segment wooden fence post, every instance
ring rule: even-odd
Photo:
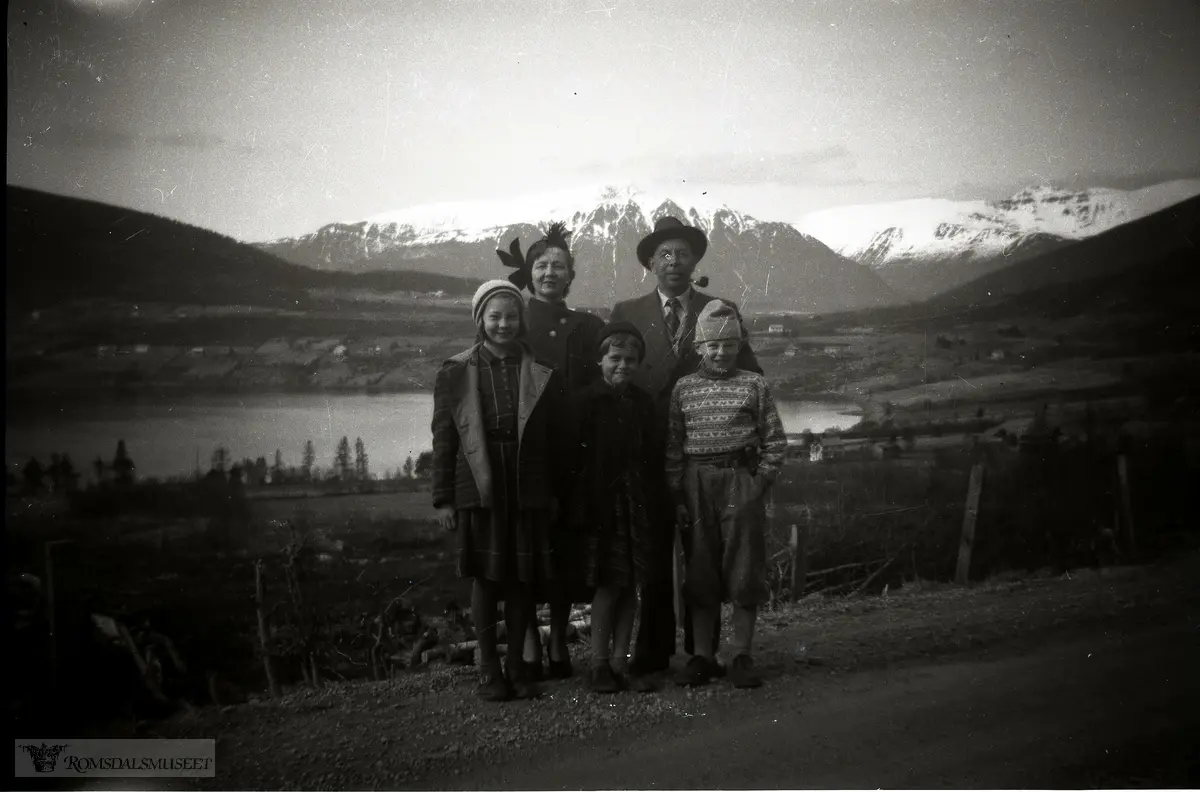
[[[45,587],[48,651],[48,664],[52,677],[56,679],[58,674],[57,617],[56,611],[57,605],[55,591],[54,546],[57,542],[51,541],[44,544]]]
[[[686,629],[685,622],[687,615],[683,595],[683,586],[685,573],[684,564],[684,555],[681,536],[679,531],[675,530],[672,552],[673,604],[675,614],[677,629]]]
[[[71,540],[52,540],[44,544],[46,610],[48,633],[48,666],[53,678],[57,679],[63,671],[63,665],[75,656],[73,643],[76,638],[74,631],[79,628],[75,620],[77,604],[74,589],[79,583],[72,577],[79,571],[71,564],[76,544]]]
[[[263,569],[264,564],[262,559],[256,559],[254,566],[255,580],[255,600],[258,634],[264,669],[268,684],[268,690],[271,698],[276,699],[280,697],[280,690],[274,675],[270,648],[269,631],[265,608]]]
[[[971,470],[968,492],[964,514],[963,526],[955,578],[957,584],[964,585],[969,582],[969,571],[979,505],[982,487],[984,468],[982,464],[976,463]]]
[[[807,535],[807,525],[803,526],[792,524],[790,543],[792,554],[792,568],[791,583],[792,601],[798,601],[802,596],[806,586],[808,566],[806,549]]]
[[[1121,517],[1123,522],[1127,549],[1131,556],[1136,554],[1135,528],[1133,519],[1131,495],[1129,485],[1127,457],[1122,454],[1117,457],[1118,476],[1119,480]]]

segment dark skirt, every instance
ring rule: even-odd
[[[644,510],[637,507],[630,497],[630,489],[627,478],[623,476],[619,484],[610,490],[609,514],[594,523],[583,537],[583,578],[590,587],[608,586],[625,587],[648,582],[649,559],[637,540],[649,529],[644,523]]]
[[[474,508],[458,510],[456,516],[459,544],[458,575],[464,578],[480,578],[501,583],[522,583],[541,590],[554,576],[551,514],[545,510],[521,510],[519,506],[517,443],[488,441],[487,446],[488,456],[493,478],[493,508]]]

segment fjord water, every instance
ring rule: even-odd
[[[110,462],[119,439],[123,439],[141,477],[172,477],[208,470],[213,451],[221,445],[228,449],[231,462],[264,456],[270,466],[279,448],[285,466],[299,466],[305,441],[312,439],[319,469],[331,468],[339,440],[346,435],[352,448],[357,437],[363,439],[371,472],[379,476],[402,466],[408,456],[416,457],[431,446],[432,394],[419,392],[375,395],[318,393],[230,395],[197,395],[171,398],[151,397],[111,404],[82,403],[12,407],[6,410],[5,456],[9,472],[17,473],[33,456],[46,466],[52,453],[68,453],[76,470],[89,480],[92,461],[99,457]],[[800,401],[781,401],[778,406],[788,433],[850,427],[860,419],[847,411],[847,405]]]

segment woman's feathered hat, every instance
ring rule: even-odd
[[[529,288],[531,281],[530,268],[526,266],[521,250],[519,238],[513,238],[508,253],[498,248],[496,252],[504,265],[516,270],[508,276],[508,280],[519,289]]]
[[[508,276],[509,281],[521,289],[533,290],[531,272],[533,262],[551,247],[559,248],[567,254],[569,264],[573,267],[574,262],[569,243],[571,233],[563,222],[555,222],[550,224],[544,237],[531,245],[528,251],[522,256],[519,238],[513,238],[508,251],[497,249],[496,253],[504,265],[516,270]]]

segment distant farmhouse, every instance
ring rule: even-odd
[[[333,337],[320,338],[307,337],[298,339],[295,343],[295,348],[324,353],[330,352],[337,346],[342,343],[342,339]]]
[[[286,353],[292,351],[287,339],[281,338],[276,338],[266,342],[255,349],[255,354],[262,356],[268,356]]]
[[[377,357],[385,353],[387,347],[372,338],[372,340],[358,341],[352,342],[346,345],[345,355],[349,357]]]

